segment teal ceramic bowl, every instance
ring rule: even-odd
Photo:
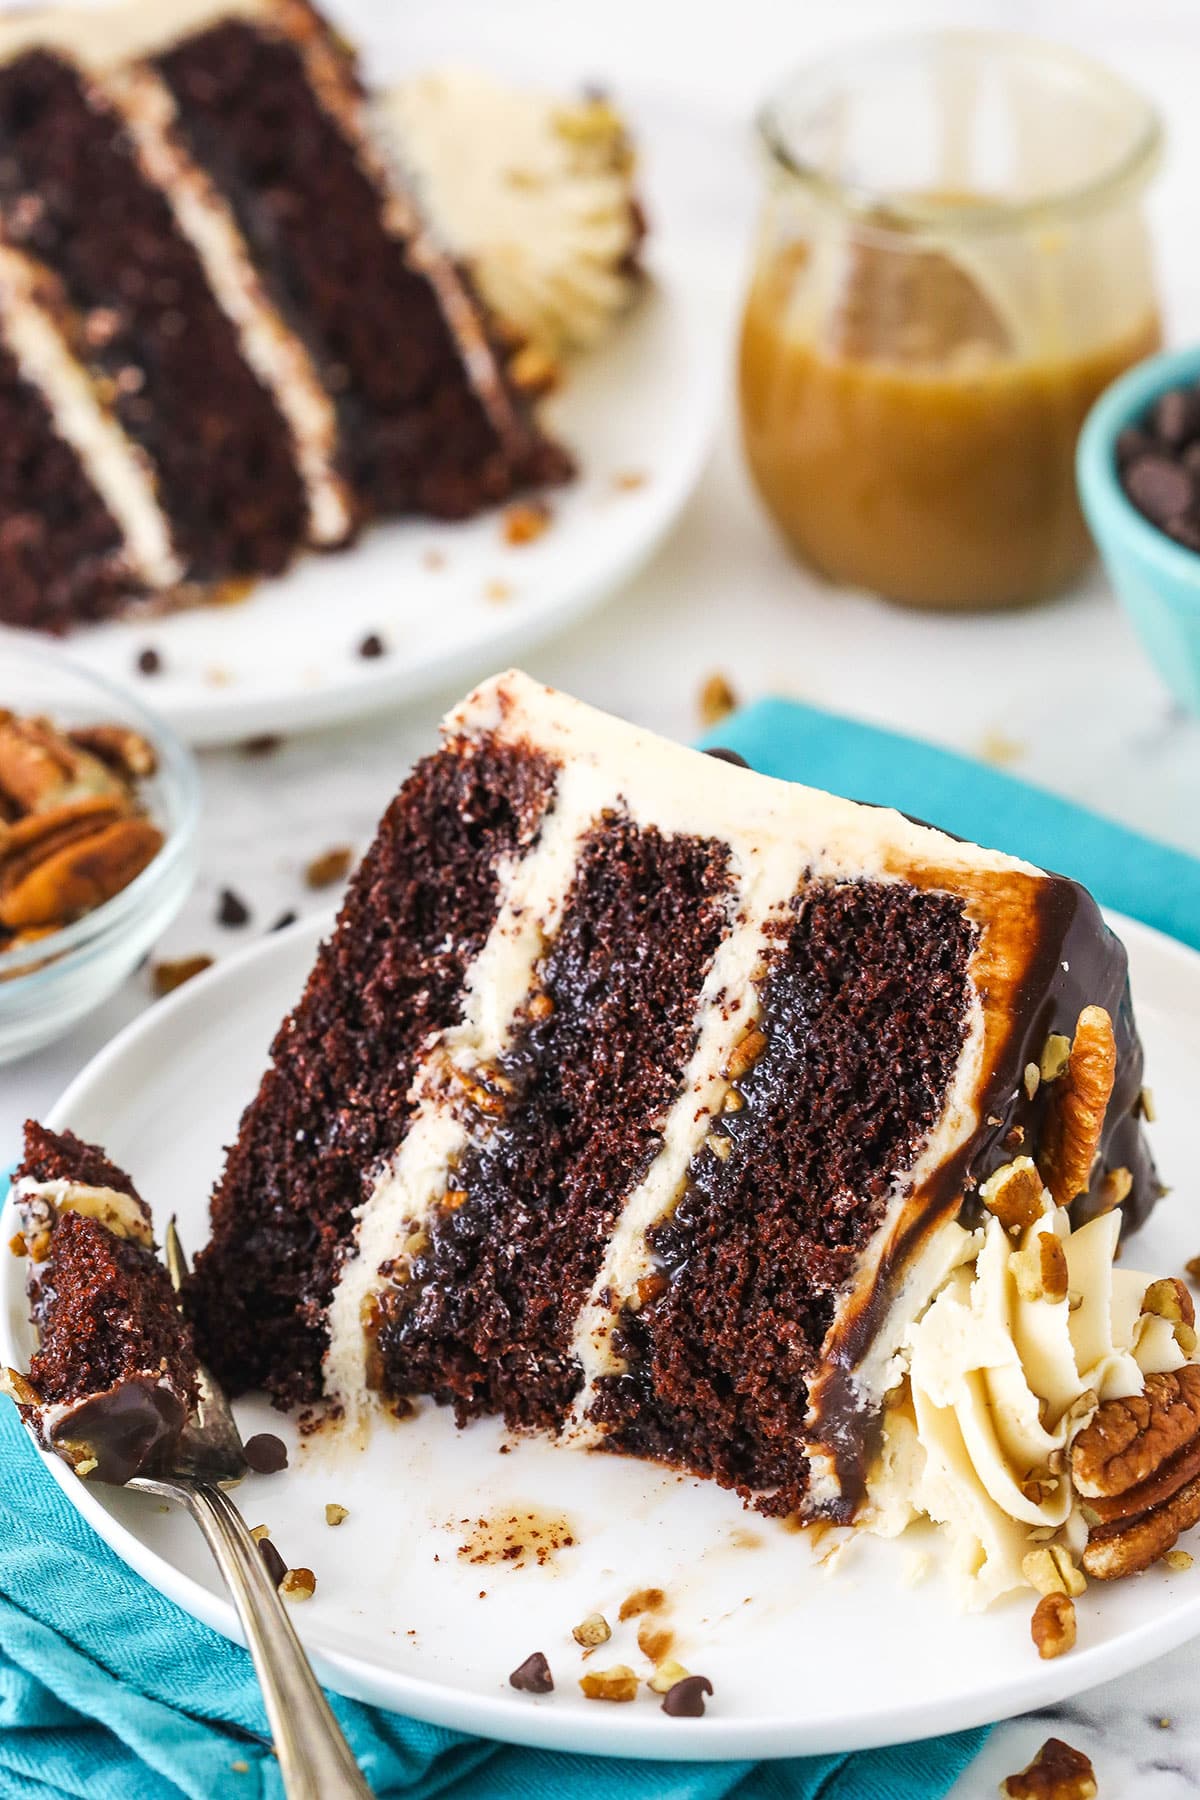
[[[1125,496],[1118,479],[1114,441],[1124,427],[1140,422],[1163,391],[1200,380],[1199,346],[1160,354],[1136,366],[1103,393],[1086,419],[1077,450],[1077,478],[1083,510],[1113,585],[1158,672],[1176,699],[1200,713],[1200,554],[1183,547],[1149,522]]]

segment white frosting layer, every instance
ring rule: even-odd
[[[676,1099],[659,1124],[663,1147],[641,1182],[626,1198],[572,1344],[588,1384],[576,1410],[576,1430],[595,1379],[615,1367],[609,1338],[613,1320],[650,1268],[645,1231],[670,1211],[730,1083],[724,1072],[733,1045],[753,1020],[768,925],[785,911],[809,870],[815,879],[899,879],[896,868],[945,870],[968,886],[976,875],[1039,872],[1007,856],[960,843],[887,809],[867,808],[795,784],[772,780],[653,737],[511,672],[484,685],[448,717],[448,735],[529,744],[560,760],[563,772],[537,841],[527,855],[500,869],[500,913],[468,976],[462,1022],[429,1043],[413,1083],[414,1120],[396,1157],[379,1175],[360,1213],[356,1245],[343,1264],[328,1314],[327,1392],[353,1418],[367,1400],[363,1318],[385,1262],[397,1262],[401,1280],[412,1245],[420,1246],[431,1210],[454,1186],[455,1164],[492,1126],[462,1106],[453,1071],[471,1074],[503,1056],[567,897],[581,839],[608,808],[667,835],[713,836],[727,844],[735,887],[728,929],[696,1005],[697,1041]],[[975,1127],[982,1011],[975,1003],[963,1056],[941,1117],[916,1168],[897,1183],[893,1204],[863,1262],[866,1275],[886,1246],[905,1198]],[[947,1240],[939,1237],[913,1269],[869,1377],[883,1392],[902,1330],[946,1272]]]
[[[1044,1193],[1044,1215],[1015,1242],[995,1217],[973,1234],[953,1225],[945,1228],[951,1272],[932,1303],[905,1331],[899,1358],[908,1379],[908,1397],[887,1414],[882,1460],[872,1480],[867,1525],[885,1536],[895,1535],[922,1513],[945,1527],[965,1604],[975,1610],[1028,1583],[1021,1562],[1030,1547],[1057,1532],[1076,1544],[1083,1537],[1069,1471],[1069,1444],[1102,1400],[1140,1392],[1147,1374],[1179,1367],[1186,1359],[1166,1320],[1140,1312],[1150,1276],[1114,1265],[1120,1218],[1111,1212],[1072,1232],[1067,1214]],[[1039,1293],[1040,1238],[1056,1237],[1066,1257],[1068,1293],[1060,1299]]]
[[[94,70],[103,70],[130,57],[152,55],[179,39],[228,17],[265,18],[286,12],[286,0],[169,0],[126,0],[122,3],[72,7],[32,7],[7,11],[0,20],[0,60],[9,60],[35,47],[57,51]]]
[[[152,468],[140,449],[128,439],[114,418],[103,408],[90,381],[64,341],[50,309],[39,299],[39,273],[33,264],[17,252],[0,245],[0,330],[18,363],[22,376],[41,392],[59,436],[70,444],[124,537],[130,571],[151,588],[171,587],[182,578],[182,570],[171,545],[168,525],[158,505]]]
[[[637,278],[624,266],[637,246],[631,159],[621,122],[605,101],[563,103],[543,94],[507,86],[482,73],[454,67],[403,82],[384,97],[379,111],[436,227],[456,256],[468,264],[490,306],[524,335],[555,353],[598,343],[637,292]]]
[[[22,1215],[35,1221],[40,1207],[49,1224],[51,1214],[59,1216],[69,1211],[95,1219],[116,1237],[133,1240],[149,1248],[154,1243],[151,1223],[145,1208],[130,1195],[107,1187],[92,1186],[65,1179],[40,1182],[31,1177],[24,1177],[14,1185],[13,1192]]]

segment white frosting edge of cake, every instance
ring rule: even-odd
[[[274,399],[290,431],[296,462],[306,490],[310,514],[309,541],[324,546],[343,542],[351,529],[352,515],[347,490],[334,465],[338,442],[336,411],[304,347],[270,302],[229,206],[202,168],[192,161],[173,132],[177,111],[170,89],[146,64],[136,64],[111,73],[103,85],[131,132],[144,173],[165,197],[179,230],[198,255],[214,299],[235,328],[242,356]]]
[[[182,580],[183,571],[172,547],[168,523],[158,503],[153,472],[149,461],[101,404],[89,378],[68,347],[52,315],[37,297],[39,274],[35,264],[10,247],[0,246],[0,331],[16,359],[21,375],[41,392],[58,435],[75,450],[86,473],[123,535],[129,568],[154,589],[170,587]]]
[[[133,1196],[106,1186],[94,1186],[66,1178],[42,1181],[27,1176],[14,1183],[12,1192],[19,1211],[26,1218],[38,1202],[55,1215],[73,1212],[95,1219],[115,1236],[133,1240],[148,1248],[153,1244],[152,1227],[146,1210]]]

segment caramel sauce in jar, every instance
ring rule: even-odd
[[[1120,335],[1085,348],[1013,355],[997,323],[945,278],[940,295],[954,317],[953,341],[939,350],[936,313],[911,316],[900,342],[878,342],[877,316],[836,318],[823,340],[794,327],[780,301],[780,271],[768,265],[754,282],[744,317],[740,355],[740,387],[744,444],[751,471],[772,514],[799,556],[832,581],[865,588],[898,601],[933,608],[997,607],[1030,601],[1062,589],[1087,569],[1093,550],[1075,494],[1074,453],[1079,430],[1094,400],[1110,381],[1160,345],[1159,319],[1151,309]],[[925,302],[937,304],[938,282],[925,280]]]
[[[1161,129],[1153,108],[1113,72],[1068,49],[1010,33],[953,29],[903,33],[821,56],[790,74],[758,114],[766,186],[740,344],[740,415],[750,473],[775,520],[798,556],[829,579],[916,606],[962,610],[1028,603],[1070,584],[1093,556],[1075,494],[1074,457],[1078,432],[1093,401],[1116,376],[1159,346],[1160,332],[1144,192],[1160,157]]]

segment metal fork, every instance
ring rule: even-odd
[[[241,1440],[226,1394],[203,1364],[199,1371],[200,1402],[184,1430],[172,1471],[154,1477],[135,1476],[127,1485],[181,1505],[200,1527],[231,1595],[261,1689],[288,1800],[371,1800],[371,1794],[315,1676],[254,1538],[223,1485],[240,1480],[249,1471]],[[165,1255],[170,1278],[178,1294],[187,1273],[187,1264],[172,1217],[165,1234]]]

